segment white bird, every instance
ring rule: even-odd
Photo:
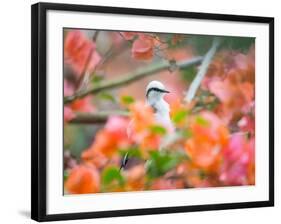
[[[174,132],[174,127],[172,122],[170,118],[170,108],[168,103],[163,98],[165,94],[169,93],[169,92],[161,82],[157,81],[152,81],[147,85],[146,90],[146,99],[147,105],[149,105],[153,109],[155,116],[155,118],[156,122],[163,126],[163,127],[167,129],[168,133],[170,133]]]
[[[168,103],[163,98],[165,94],[169,93],[169,92],[161,82],[157,81],[152,81],[147,85],[146,90],[146,104],[152,108],[154,112],[155,120],[158,124],[162,125],[167,131],[169,133],[174,133],[175,128],[170,118],[170,108]],[[120,170],[125,167],[129,159],[128,151],[123,158],[121,162]],[[127,131],[129,137],[131,134],[131,126],[133,125],[133,121],[131,121]]]

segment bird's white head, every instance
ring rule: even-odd
[[[158,122],[166,128],[169,132],[174,130],[174,127],[171,121],[169,113],[170,109],[169,105],[163,98],[164,95],[169,92],[161,82],[157,81],[152,81],[147,85],[146,92],[146,97],[148,105],[151,106],[154,111],[155,117],[157,122]]]
[[[151,105],[162,99],[165,94],[169,92],[161,82],[157,81],[152,81],[147,85],[146,90],[146,98],[149,104]]]

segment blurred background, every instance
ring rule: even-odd
[[[65,193],[72,194],[125,191],[152,190],[245,185],[255,184],[255,158],[254,154],[255,122],[255,100],[254,96],[255,72],[255,39],[248,37],[221,37],[181,34],[174,34],[64,29],[64,173]],[[161,81],[171,93],[164,96],[171,109],[170,115],[176,129],[173,135],[153,121],[153,112],[145,107],[145,88],[152,79]],[[208,63],[207,69],[194,97],[188,103],[185,99],[190,87],[199,72],[205,56],[214,46],[214,41],[219,43]],[[120,165],[126,153],[130,153],[128,164],[120,171]],[[128,136],[128,129],[132,120],[134,121],[133,134]],[[162,141],[170,143],[162,150],[159,145]]]

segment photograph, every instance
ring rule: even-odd
[[[280,220],[281,208],[281,199],[275,191],[281,187],[281,163],[277,161],[281,156],[281,139],[277,137],[281,130],[281,103],[277,104],[281,97],[281,78],[280,53],[281,28],[281,14],[278,5],[262,1],[205,1],[164,1],[160,2],[129,0],[117,1],[111,0],[95,1],[87,0],[47,1],[15,1],[2,3],[1,46],[1,118],[1,209],[0,224],[10,223],[109,224],[119,223],[124,224],[174,224],[221,224],[268,223],[272,220]]]
[[[61,36],[63,43],[62,55],[63,73],[63,115],[63,135],[63,170],[57,172],[63,172],[63,196],[82,194],[97,194],[123,192],[173,190],[201,188],[217,188],[255,185],[255,68],[255,36],[224,36],[181,33],[166,33],[120,30],[87,29],[76,27],[63,27]]]

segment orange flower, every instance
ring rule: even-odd
[[[81,99],[78,99],[74,101],[70,104],[71,109],[75,111],[86,112],[92,112],[96,109],[95,108],[92,104],[91,101],[92,97],[90,96],[88,96]]]
[[[221,160],[221,156],[220,152],[223,146],[227,144],[228,140],[228,131],[220,119],[214,114],[210,112],[201,112],[200,117],[194,118],[190,125],[190,129],[193,136],[187,140],[185,144],[185,148],[187,153],[190,157],[192,162],[194,165],[207,171],[216,171],[218,168]]]
[[[81,157],[85,163],[95,164],[94,165],[98,168],[102,168],[101,167],[105,166],[108,160],[108,159],[101,151],[95,150],[91,148],[87,149],[88,150],[83,151]]]
[[[108,131],[104,130],[101,130],[96,134],[94,143],[93,144],[91,147],[91,150],[96,151],[98,151],[105,155],[109,157],[113,155],[117,150],[117,144],[116,139],[118,142],[118,138],[117,140],[114,135],[111,135]]]
[[[94,166],[85,165],[81,164],[82,165],[77,166],[71,170],[70,174],[68,178],[65,183],[66,190],[70,193],[73,194],[98,193],[100,189],[100,179],[99,174],[97,170]]]
[[[219,182],[218,174],[216,173],[211,173],[201,169],[194,164],[195,163],[186,162],[179,165],[177,169],[177,172],[182,175],[186,183],[189,187],[195,187],[195,188],[199,187],[201,188],[206,187],[219,186],[220,183]]]
[[[142,151],[144,157],[147,158],[149,156],[149,152],[153,150],[158,150],[160,145],[161,139],[162,138],[158,135],[153,133],[148,133],[147,135],[143,137],[142,141],[141,141],[139,146]]]
[[[151,107],[146,106],[144,103],[140,102],[137,102],[133,104],[129,108],[131,112],[132,121],[130,127],[131,130],[129,131],[132,132],[134,134],[141,133],[147,131],[148,127],[154,124],[154,115],[152,110]]]
[[[111,116],[108,120],[104,128],[97,133],[94,141],[90,148],[82,153],[82,157],[84,161],[93,162],[97,167],[103,166],[106,162],[106,157],[113,157],[116,153],[118,149],[127,147],[132,143],[128,138],[126,131],[128,126],[128,120],[124,118],[116,116]]]
[[[142,150],[144,158],[145,157],[147,157],[150,150],[156,150],[159,148],[161,137],[162,136],[158,134],[151,131],[150,127],[151,127],[156,124],[153,112],[151,108],[140,102],[139,102],[132,104],[130,107],[132,120],[128,128],[128,132],[130,139],[132,139],[135,143],[139,144],[141,150]]]
[[[144,164],[139,164],[141,165],[137,165],[125,172],[126,177],[127,181],[126,187],[127,191],[144,190],[145,184],[145,169]]]

